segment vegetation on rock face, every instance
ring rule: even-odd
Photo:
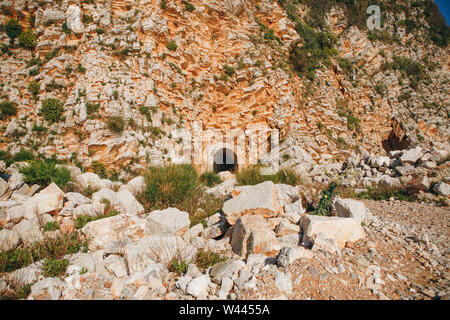
[[[5,162],[7,167],[11,165],[11,164],[15,162],[19,162],[28,160],[32,160],[36,157],[31,152],[26,150],[22,148],[21,150],[13,155],[9,152],[2,150],[0,150],[0,160],[6,161]]]
[[[8,20],[5,26],[5,29],[6,33],[10,39],[10,43],[14,43],[14,40],[21,34],[22,30],[22,28],[18,20],[14,19],[10,19],[12,20]]]
[[[15,104],[9,101],[4,101],[0,103],[0,120],[7,117],[11,116],[15,116],[17,113],[17,108]]]
[[[52,123],[55,123],[60,121],[63,113],[64,111],[63,104],[57,99],[51,98],[47,98],[49,99],[45,99],[42,103],[42,107],[40,111],[44,118],[46,120]]]
[[[37,35],[33,32],[30,30],[29,30],[20,34],[20,35],[18,38],[19,44],[23,47],[31,50],[35,48],[37,44]]]
[[[166,43],[166,48],[171,51],[176,51],[178,47],[175,41],[170,41]]]
[[[123,132],[125,125],[125,123],[122,117],[118,116],[113,116],[115,117],[110,117],[107,121],[107,126],[110,131],[114,133],[119,133]]]
[[[24,176],[25,182],[29,184],[37,184],[44,187],[47,186],[53,182],[59,186],[60,188],[64,188],[71,179],[71,172],[67,168],[63,167],[56,167],[56,161],[49,159],[45,160],[36,160],[30,161],[30,164],[20,169],[20,171]]]

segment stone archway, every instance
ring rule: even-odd
[[[214,154],[213,165],[213,171],[217,173],[217,172],[228,171],[235,172],[238,168],[238,162],[236,154],[231,150],[227,148],[221,148]]]

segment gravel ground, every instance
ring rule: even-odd
[[[352,248],[345,248],[339,256],[323,252],[316,252],[314,258],[309,260],[300,260],[283,270],[291,279],[293,288],[292,292],[281,292],[274,281],[275,266],[267,271],[261,271],[258,277],[258,291],[253,290],[241,291],[239,298],[250,299],[273,298],[290,299],[418,299],[449,299],[449,248],[448,244],[450,217],[450,208],[432,205],[403,202],[364,201],[374,217],[364,227],[367,233],[366,238],[353,244]]]

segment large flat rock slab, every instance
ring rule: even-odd
[[[224,215],[225,215],[228,222],[232,225],[234,225],[239,217],[246,215],[260,215],[266,218],[273,217],[277,215],[279,211],[277,200],[277,193],[275,183],[269,181],[253,186],[244,188],[236,197],[225,202],[223,208]]]

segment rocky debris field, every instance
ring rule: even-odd
[[[300,188],[268,181],[252,186],[237,186],[233,174],[220,173],[226,180],[206,192],[220,193],[226,198],[221,211],[194,225],[188,213],[175,208],[147,212],[137,199],[145,187],[145,179],[139,176],[125,184],[102,179],[93,173],[83,173],[70,167],[77,188],[81,190],[92,189],[93,193],[64,192],[54,183],[42,188],[25,184],[16,164],[8,168],[9,179],[0,181],[2,197],[0,204],[0,266],[2,270],[0,289],[5,299],[21,288],[29,288],[20,298],[33,299],[312,299],[447,299],[449,295],[449,208],[428,203],[410,203],[391,199],[387,201],[357,200],[334,197],[331,216],[318,216],[304,209]],[[36,243],[47,243],[39,248],[52,248],[55,255],[65,234],[75,242],[64,242],[67,251],[60,252],[59,259],[47,258],[27,261],[22,268],[12,265],[23,260],[18,252],[25,247],[36,247]]]

